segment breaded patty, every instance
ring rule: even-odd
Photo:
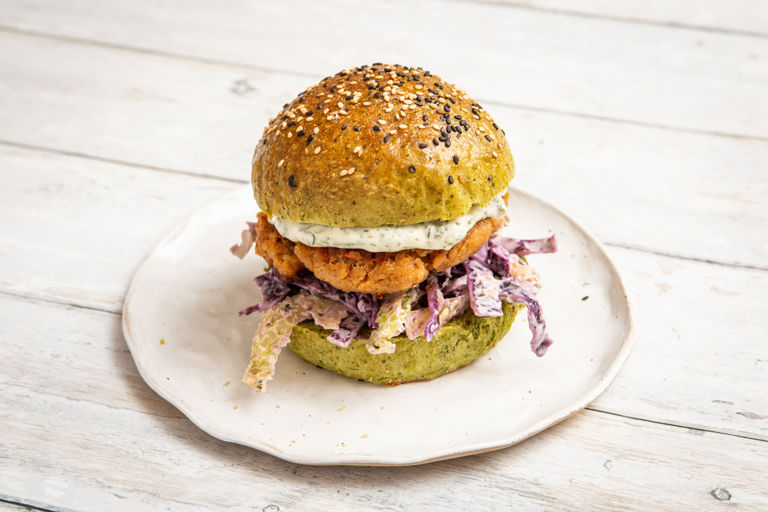
[[[286,280],[293,280],[306,268],[318,278],[329,283],[340,290],[362,292],[380,295],[407,289],[423,281],[431,270],[441,271],[462,262],[478,250],[503,223],[503,219],[483,219],[472,227],[465,238],[448,250],[427,250],[413,249],[394,252],[381,252],[375,253],[357,249],[317,248],[293,242],[281,236],[263,213],[259,213],[256,231],[256,251]]]

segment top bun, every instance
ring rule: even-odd
[[[464,215],[475,205],[484,205],[506,188],[515,173],[513,159],[503,132],[481,106],[461,90],[421,68],[376,63],[342,71],[307,89],[282,109],[266,128],[253,156],[252,180],[256,202],[266,214],[288,220],[343,227],[358,226],[404,225],[427,221],[452,219]]]

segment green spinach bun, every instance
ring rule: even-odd
[[[427,221],[452,219],[466,214],[473,206],[486,204],[506,188],[515,173],[513,159],[503,132],[478,102],[453,85],[422,69],[404,66],[375,64],[342,71],[303,91],[271,120],[255,150],[252,164],[252,180],[255,198],[263,213],[292,221],[344,227],[354,226],[406,225]]]

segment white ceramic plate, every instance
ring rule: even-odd
[[[432,381],[393,386],[380,386],[347,379],[308,364],[286,349],[280,356],[275,379],[269,383],[268,392],[260,395],[239,381],[249,360],[250,341],[260,315],[238,317],[237,310],[259,301],[258,289],[251,279],[266,267],[253,253],[240,262],[227,251],[238,239],[245,220],[255,219],[257,207],[247,186],[193,214],[163,240],[138,269],[125,301],[122,330],[143,379],[202,429],[220,439],[247,445],[289,461],[311,464],[406,465],[492,450],[512,445],[552,425],[587,405],[609,385],[630,351],[632,327],[630,310],[621,280],[599,243],[567,216],[541,200],[510,188],[510,224],[505,230],[508,235],[525,238],[557,234],[560,250],[555,254],[530,256],[529,261],[542,274],[544,285],[539,297],[554,345],[541,360],[530,351],[526,315],[521,313],[507,336],[486,355],[462,369]]]

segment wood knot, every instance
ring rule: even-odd
[[[719,487],[711,490],[710,494],[716,499],[720,501],[728,501],[731,499],[731,495],[727,488]]]

